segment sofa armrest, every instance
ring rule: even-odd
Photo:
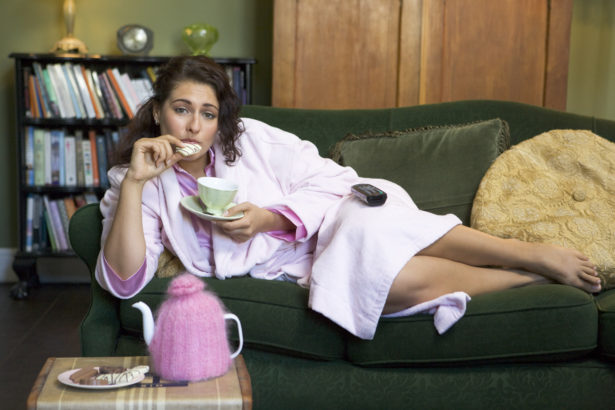
[[[86,264],[90,272],[91,278],[91,300],[89,309],[81,325],[80,331],[82,354],[86,356],[112,356],[115,350],[120,329],[119,310],[119,301],[99,286],[94,276],[96,262],[100,249],[100,241],[102,230],[102,217],[98,203],[80,207],[71,218],[69,226],[69,237],[73,250]]]

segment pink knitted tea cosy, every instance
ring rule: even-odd
[[[164,301],[158,310],[154,334],[149,346],[154,371],[161,377],[168,380],[196,381],[221,376],[229,370],[231,363],[230,353],[222,303],[213,293],[204,290],[205,285],[200,279],[191,274],[185,273],[173,279],[168,288],[168,299]]]

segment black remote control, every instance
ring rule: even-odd
[[[365,203],[369,206],[378,206],[382,205],[386,202],[387,196],[385,192],[378,188],[370,184],[356,184],[351,187],[351,190],[354,195]]]

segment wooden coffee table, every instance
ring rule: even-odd
[[[196,407],[200,408],[233,409],[252,409],[251,381],[243,357],[240,355],[234,359],[232,367],[225,375],[205,381],[188,383],[175,383],[147,376],[142,382],[124,387],[109,389],[88,389],[66,385],[58,381],[58,375],[68,370],[92,366],[120,366],[128,368],[140,365],[149,365],[149,358],[145,356],[121,357],[95,357],[49,358],[40,372],[27,400],[27,409],[69,409],[144,408],[155,408],[161,404],[165,410],[182,409]]]

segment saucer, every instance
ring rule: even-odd
[[[181,205],[187,210],[193,214],[203,219],[213,221],[229,221],[239,219],[245,216],[243,212],[230,216],[217,216],[207,212],[201,204],[200,200],[198,196],[185,196],[180,201]],[[231,203],[224,209],[228,209],[237,204]]]
[[[111,389],[119,388],[129,386],[141,382],[145,378],[145,374],[139,374],[132,378],[131,380],[123,382],[119,382],[114,384],[104,385],[85,385],[73,382],[70,378],[72,374],[80,370],[80,368],[68,370],[58,375],[58,381],[66,385],[79,388],[86,389],[100,390]]]

